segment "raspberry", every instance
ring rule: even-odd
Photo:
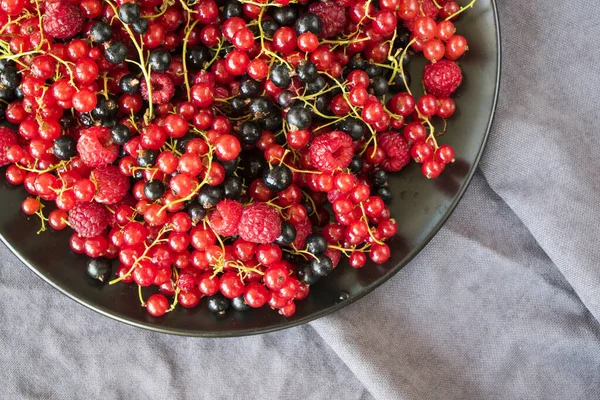
[[[58,39],[65,39],[73,37],[82,29],[84,21],[83,14],[79,6],[67,1],[61,1],[57,2],[46,2],[45,13],[43,17],[43,30],[50,37]]]
[[[101,234],[107,226],[109,219],[109,213],[104,206],[94,202],[88,203],[77,203],[73,209],[69,211],[68,217],[68,221],[70,225],[81,237],[88,238],[96,236]]]
[[[453,94],[462,82],[462,72],[457,63],[447,60],[443,60],[438,62],[426,65],[424,70],[423,81],[425,88],[427,92],[437,97],[448,97]]]
[[[281,234],[281,219],[278,211],[274,208],[265,203],[259,202],[255,202],[244,208],[238,227],[238,233],[241,238],[249,242],[256,243],[272,243]]]
[[[11,162],[7,160],[7,150],[10,146],[18,144],[17,137],[16,133],[12,130],[8,128],[4,127],[0,127],[0,166],[4,166],[10,164]]]
[[[347,24],[347,18],[346,9],[338,4],[321,2],[311,3],[309,7],[309,12],[316,14],[320,18],[322,25],[321,37],[326,38],[334,37],[335,36],[342,32]]]
[[[353,154],[353,143],[351,137],[342,131],[334,131],[317,137],[312,143],[309,152],[312,165],[320,171],[329,172],[339,169],[346,168],[352,160]]]
[[[129,179],[120,173],[119,168],[111,165],[94,169],[91,173],[90,178],[96,182],[96,190],[95,201],[99,203],[110,204],[114,204],[122,200],[128,192],[130,186]]]
[[[77,144],[77,150],[83,162],[90,167],[99,167],[108,165],[115,161],[118,156],[119,149],[118,145],[113,143],[109,129],[105,127],[94,127],[83,130]]]
[[[210,223],[215,232],[222,236],[233,236],[237,234],[240,221],[244,207],[241,203],[233,200],[223,200],[216,205],[216,210],[211,213],[210,218]]]
[[[183,291],[187,291],[191,290],[196,287],[197,283],[198,283],[196,278],[191,274],[187,273],[182,273],[179,277],[177,281],[177,287]]]
[[[337,266],[341,258],[341,251],[336,249],[328,248],[325,252],[324,254],[330,258],[332,262],[334,270]]]
[[[423,13],[425,16],[433,18],[435,21],[439,14],[439,10],[435,4],[433,0],[420,0],[421,5]],[[413,30],[415,19],[411,20],[405,20],[404,25],[411,31]]]
[[[150,78],[152,86],[152,100],[153,104],[163,104],[168,102],[175,94],[175,90],[173,82],[167,73],[162,73],[152,72]],[[149,96],[147,84],[145,79],[141,80],[140,88],[141,94],[144,100],[149,100]]]
[[[305,219],[300,222],[292,222],[296,230],[296,237],[292,245],[298,249],[303,249],[306,243],[306,239],[312,232],[312,225],[309,219]]]
[[[381,164],[384,170],[391,172],[399,171],[410,162],[410,150],[406,141],[399,132],[386,132],[378,136],[378,144],[386,152],[387,158]]]

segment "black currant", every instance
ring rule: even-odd
[[[317,258],[312,258],[310,262],[310,270],[317,275],[322,277],[328,275],[333,269],[333,263],[331,259],[327,256],[323,254],[317,256]]]
[[[281,26],[289,26],[293,25],[298,18],[298,12],[296,7],[292,5],[288,6],[282,7],[273,7],[272,18]]]
[[[318,76],[313,80],[311,81],[306,83],[306,94],[310,95],[311,94],[315,94],[321,92],[327,85],[327,84],[324,78],[320,76]]]
[[[149,28],[149,24],[147,19],[142,18],[132,24],[131,25],[132,30],[136,33],[141,35],[145,34],[148,30]]]
[[[364,122],[358,119],[352,118],[347,118],[339,124],[339,129],[346,133],[355,141],[362,139],[366,132],[367,128]]]
[[[186,64],[187,68],[194,70],[199,70],[203,68],[205,63],[210,60],[210,55],[208,50],[206,47],[199,45],[195,46],[191,46],[187,49],[186,56]]]
[[[241,174],[244,179],[248,182],[262,175],[263,170],[267,167],[267,163],[263,156],[262,152],[255,149],[253,151],[245,152],[241,158],[240,164]]]
[[[295,101],[294,97],[296,96],[290,91],[288,90],[284,90],[278,94],[277,97],[277,103],[282,107],[287,108],[293,105]]]
[[[373,64],[368,64],[368,65],[365,70],[367,74],[371,79],[382,75],[383,72],[381,67],[378,66]]]
[[[152,180],[144,183],[144,194],[148,200],[153,201],[160,199],[163,195],[165,191],[165,186],[163,182],[159,180]]]
[[[73,157],[77,155],[77,151],[76,146],[77,142],[73,136],[64,135],[59,137],[54,141],[52,149],[54,155],[60,160],[68,160]]]
[[[310,234],[306,239],[306,247],[307,251],[315,255],[323,254],[327,249],[327,242],[323,236],[319,234]]]
[[[331,100],[327,94],[322,94],[315,99],[315,106],[318,111],[323,114],[327,114],[330,110],[330,106]]]
[[[69,115],[63,115],[60,119],[59,121],[62,128],[66,130],[72,127],[74,123],[75,122],[73,117]]]
[[[384,204],[388,205],[391,203],[392,199],[393,198],[392,193],[388,186],[381,186],[376,189],[376,191],[375,195],[379,196],[383,200]]]
[[[110,40],[112,36],[112,27],[108,24],[104,22],[100,21],[94,24],[90,29],[90,36],[91,40],[98,43],[102,43],[106,42]]]
[[[241,97],[246,98],[254,98],[260,96],[261,92],[261,86],[260,82],[248,77],[243,77],[240,83],[239,92]]]
[[[273,165],[264,170],[263,176],[263,180],[266,187],[275,192],[280,192],[288,188],[293,182],[293,175],[291,170],[287,166],[283,165]]]
[[[207,212],[200,204],[196,203],[191,203],[186,206],[186,211],[192,220],[192,223],[195,225],[199,223],[201,221],[206,217]]]
[[[257,122],[251,121],[247,121],[242,123],[239,129],[240,140],[243,144],[252,145],[256,144],[260,139],[262,134],[262,130]]]
[[[320,35],[322,30],[322,22],[320,18],[316,15],[312,13],[306,13],[296,20],[295,29],[298,35],[306,32],[310,32],[316,35]]]
[[[263,20],[261,25],[264,33],[266,36],[271,37],[280,26],[277,22],[271,19],[266,19],[268,20]]]
[[[389,88],[387,81],[388,80],[381,76],[377,76],[373,78],[372,77],[369,87],[369,91],[373,93],[376,97],[380,97],[384,95],[388,92]]]
[[[219,314],[224,314],[227,309],[229,308],[230,302],[227,298],[220,293],[215,294],[215,295],[208,297],[208,301],[207,303],[209,311]]]
[[[103,120],[115,117],[118,111],[118,104],[116,99],[111,96],[107,99],[103,94],[97,96],[97,103],[95,108],[91,112],[91,114],[94,119]]]
[[[312,269],[310,264],[302,263],[297,268],[297,274],[299,279],[304,283],[308,285],[311,285],[319,281],[320,275],[314,273]]]
[[[228,160],[226,161],[220,160],[219,163],[223,166],[226,176],[230,176],[233,175],[237,168],[239,163],[239,157],[232,160]]]
[[[140,7],[136,4],[131,2],[127,2],[118,7],[118,15],[120,20],[126,24],[131,24],[137,21],[141,18],[141,11]]]
[[[297,233],[296,229],[293,224],[287,221],[283,221],[281,225],[281,231],[280,235],[276,238],[275,243],[281,246],[287,246],[291,245],[294,241],[296,237]]]
[[[280,64],[275,64],[271,69],[270,74],[270,78],[274,85],[280,88],[286,88],[290,85],[292,80],[290,75],[290,71],[287,65],[282,63]]]
[[[388,178],[388,174],[385,170],[381,169],[378,169],[370,173],[370,179],[373,185],[378,186],[382,186],[387,182]]]
[[[152,71],[163,72],[168,70],[171,64],[172,59],[171,55],[168,51],[164,50],[155,50],[150,53],[148,60],[149,65]]]
[[[258,97],[251,100],[249,107],[250,111],[256,119],[264,118],[266,116],[271,113],[272,109],[273,109],[273,105],[271,101],[264,97]]]
[[[156,161],[158,155],[156,151],[148,149],[143,149],[139,151],[138,152],[136,159],[137,165],[144,168],[145,167],[151,167],[155,165]]]
[[[231,304],[234,309],[238,311],[245,311],[250,309],[251,307],[248,305],[246,303],[243,295],[240,296],[235,298],[231,300]]]
[[[140,78],[133,74],[127,74],[120,78],[119,85],[120,89],[124,92],[130,94],[134,94],[140,92]]]
[[[281,113],[272,113],[260,120],[260,124],[264,129],[275,132],[281,130],[282,126],[282,122],[283,118],[282,119]]]
[[[315,64],[310,61],[303,62],[301,61],[296,68],[296,73],[299,80],[305,83],[312,82],[318,76],[318,72]]]
[[[119,145],[123,145],[127,143],[132,137],[131,132],[128,127],[122,124],[117,124],[111,128],[111,137],[114,142]]]
[[[224,197],[230,199],[234,200],[238,200],[243,192],[243,186],[242,181],[239,177],[235,176],[226,177],[222,185],[224,193]]]
[[[243,18],[244,14],[243,13],[243,8],[242,4],[238,1],[232,0],[234,1],[227,1],[223,7],[223,15],[224,19],[228,19],[234,17],[238,17]]]
[[[0,82],[4,88],[14,90],[20,85],[21,81],[21,75],[16,67],[6,67],[0,74]]]
[[[124,62],[127,56],[127,47],[122,42],[114,41],[109,44],[109,45],[105,52],[105,56],[106,60],[112,64],[120,64]]]
[[[111,264],[110,260],[100,257],[102,258],[95,258],[88,260],[87,267],[87,275],[91,278],[100,282],[104,282],[110,279],[111,271]]]
[[[363,160],[358,155],[354,155],[351,162],[348,167],[349,168],[351,172],[355,173],[355,174],[360,172],[363,168],[364,164]]]
[[[197,198],[200,205],[207,209],[215,207],[224,197],[224,193],[222,187],[218,186],[203,185]]]
[[[311,125],[312,121],[312,115],[310,111],[306,108],[300,105],[295,105],[289,109],[286,115],[286,120],[292,129],[301,130],[307,129]]]

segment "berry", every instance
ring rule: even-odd
[[[96,185],[96,193],[94,199],[96,202],[106,204],[114,204],[122,200],[129,190],[130,185],[127,177],[120,173],[119,168],[109,164],[108,166],[100,167],[93,170],[90,175],[90,179],[94,181]]]
[[[65,0],[62,0],[57,2],[45,2],[46,6],[42,26],[45,34],[53,38],[60,39],[67,39],[72,37],[82,30],[84,19],[80,7],[77,5]]]
[[[238,227],[238,232],[240,237],[249,242],[256,243],[273,243],[281,233],[281,218],[277,210],[265,203],[257,202],[244,207]]]
[[[397,132],[386,132],[378,136],[378,142],[381,149],[383,149],[386,155],[386,159],[381,164],[383,169],[389,172],[395,171],[399,171],[409,163],[410,159],[410,153],[408,145],[405,139]]]
[[[90,202],[88,203],[79,203],[72,208],[69,212],[68,219],[69,224],[81,237],[88,238],[94,237],[101,234],[107,226],[109,219],[109,211],[103,206],[94,202]]]
[[[462,72],[459,66],[454,61],[443,60],[438,62],[427,64],[425,67],[423,78],[423,83],[427,92],[437,97],[447,97],[453,94],[462,82]]]
[[[294,227],[296,230],[296,237],[293,242],[293,246],[299,249],[303,249],[306,244],[306,239],[312,232],[312,225],[309,219],[304,219],[298,222],[293,222]]]
[[[82,161],[89,167],[98,167],[110,164],[116,160],[119,150],[118,145],[112,142],[111,134],[109,129],[104,127],[92,127],[82,131],[76,147]]]
[[[312,165],[319,170],[325,172],[330,172],[339,169],[346,168],[351,162],[354,154],[351,137],[341,131],[335,131],[317,137],[311,144],[309,152]]]
[[[316,15],[320,19],[322,27],[321,30],[321,37],[326,38],[335,37],[343,31],[347,24],[346,8],[332,2],[316,2],[309,5],[309,12]]]
[[[102,282],[106,281],[110,278],[111,270],[111,264],[108,259],[100,258],[96,258],[94,259],[90,259],[87,264],[87,272],[88,276],[95,280]]]
[[[11,163],[8,158],[8,149],[12,146],[17,144],[17,137],[16,133],[12,130],[6,127],[0,127],[0,166],[4,166]]]
[[[150,76],[152,95],[152,100],[153,104],[165,104],[174,96],[175,90],[173,82],[167,73],[152,72]],[[148,101],[150,96],[146,80],[142,80],[140,86],[140,91],[143,99]]]
[[[219,202],[216,207],[216,210],[210,214],[210,224],[216,233],[222,236],[233,236],[237,234],[238,230],[238,225],[242,216],[242,212],[244,208],[242,204],[235,201],[226,199]]]

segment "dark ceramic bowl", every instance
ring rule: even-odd
[[[369,264],[358,270],[342,264],[329,276],[313,286],[307,299],[298,302],[296,314],[291,318],[284,318],[268,307],[244,312],[230,310],[223,316],[216,316],[208,311],[204,299],[196,309],[189,310],[179,307],[173,312],[161,318],[153,318],[140,306],[135,285],[118,284],[98,286],[87,277],[85,271],[85,257],[76,255],[68,249],[69,231],[36,233],[39,228],[39,218],[28,219],[19,211],[20,204],[26,195],[22,187],[14,188],[3,180],[0,189],[3,207],[0,213],[0,232],[2,239],[23,262],[45,281],[76,301],[104,315],[132,325],[161,332],[189,336],[221,337],[257,334],[295,326],[329,314],[362,297],[389,279],[411,260],[428,242],[447,219],[467,188],[483,151],[492,122],[498,93],[500,70],[500,34],[495,0],[478,0],[472,10],[467,10],[456,24],[458,31],[468,37],[470,50],[460,61],[466,79],[455,99],[459,109],[448,125],[448,132],[441,141],[452,145],[456,152],[457,162],[451,166],[437,180],[427,180],[421,174],[419,166],[414,163],[389,181],[394,198],[391,208],[392,214],[399,222],[399,234],[389,243],[392,250],[392,258],[384,265]],[[416,61],[411,64],[415,77],[420,77],[423,64]],[[413,86],[415,91],[421,90],[416,78]]]

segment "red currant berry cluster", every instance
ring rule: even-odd
[[[436,178],[455,157],[450,145],[438,145],[434,117],[444,120],[453,116],[456,106],[451,96],[462,83],[462,72],[456,61],[468,50],[466,38],[457,34],[453,21],[476,0],[461,8],[455,1],[441,0],[105,0],[0,0],[0,116],[15,128],[0,128],[0,165],[7,165],[6,181],[23,187],[31,195],[22,202],[23,214],[37,216],[55,230],[72,228],[71,251],[88,256],[87,274],[96,280],[137,284],[142,304],[152,316],[161,316],[179,306],[195,308],[205,296],[209,310],[222,314],[230,307],[240,310],[269,306],[288,318],[296,312],[296,302],[307,297],[311,286],[335,269],[344,255],[352,268],[362,268],[368,260],[380,264],[390,260],[388,241],[399,229],[388,208],[392,195],[387,183],[389,173],[400,171],[414,158],[427,178]],[[429,62],[423,72],[424,95],[416,99],[410,90],[411,78],[405,67],[419,51]],[[43,210],[47,205],[53,210],[45,217]]]

